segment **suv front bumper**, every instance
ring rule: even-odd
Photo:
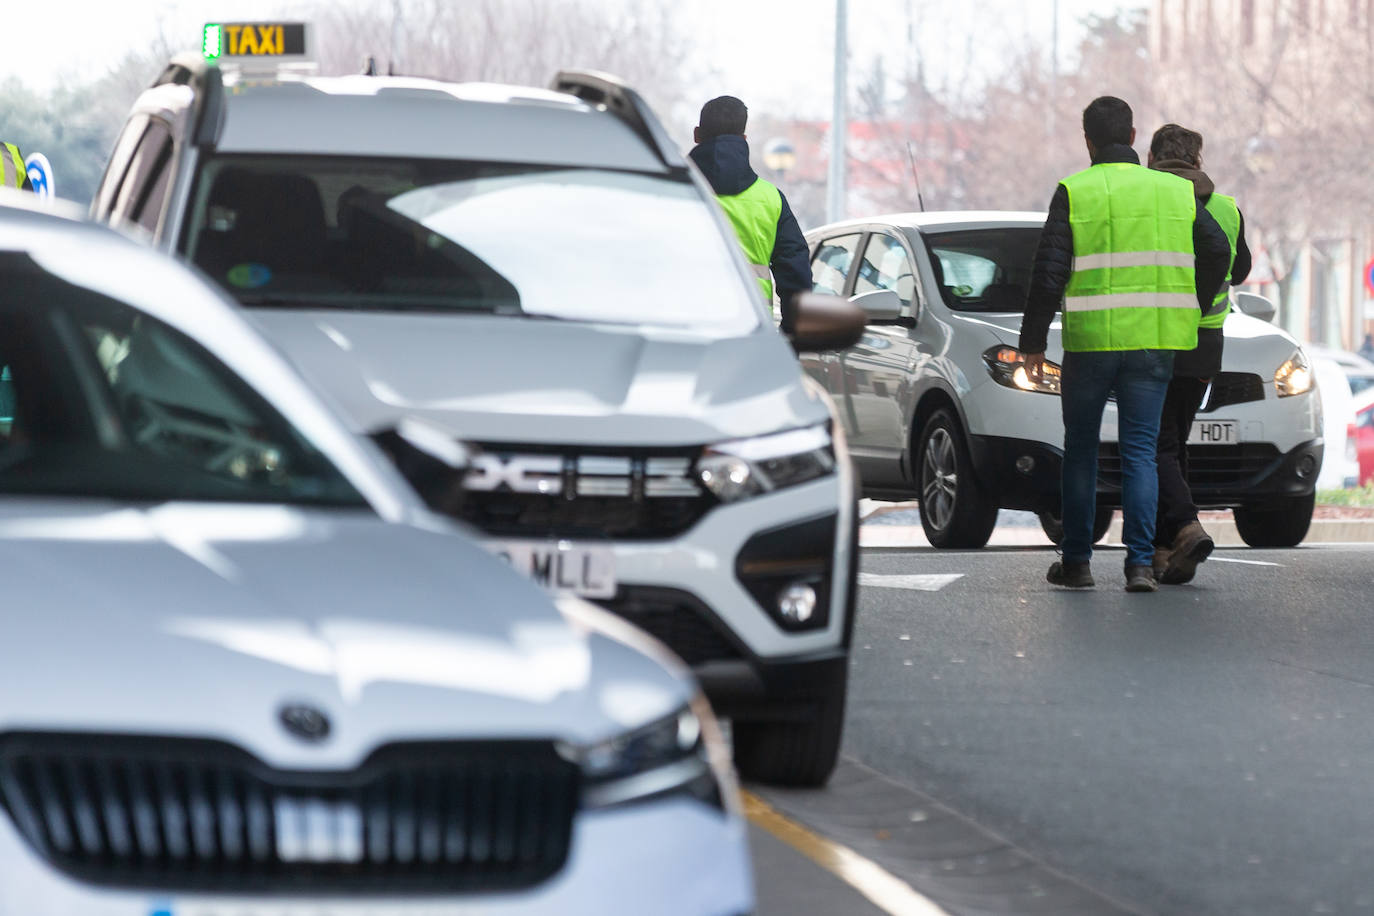
[[[1270,443],[1242,443],[1234,445],[1188,445],[1189,482],[1195,504],[1202,508],[1230,508],[1267,503],[1279,498],[1307,496],[1314,491],[1325,448],[1321,438],[1299,444],[1287,453],[1281,453]],[[1121,506],[1121,479],[1119,454],[1116,443],[1103,442],[1099,449],[1098,504],[1117,507]]]

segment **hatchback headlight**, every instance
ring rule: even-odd
[[[1289,397],[1305,393],[1312,389],[1314,381],[1313,374],[1304,352],[1300,348],[1276,370],[1274,381],[1277,394],[1280,398]]]
[[[1030,377],[1025,366],[1024,354],[1016,348],[1001,346],[984,351],[983,359],[993,379],[1004,386],[1024,391],[1060,395],[1062,370],[1060,366],[1048,360],[1044,362],[1042,377],[1038,382]]]
[[[831,435],[826,426],[813,426],[755,438],[729,441],[706,447],[696,464],[696,474],[705,487],[723,502],[733,502],[768,492],[805,483],[832,474],[836,468]]]
[[[735,810],[738,798],[728,751],[707,701],[700,694],[674,714],[609,740],[586,746],[559,744],[559,753],[580,766],[584,778],[583,807],[603,808],[673,795],[692,797],[723,810]]]

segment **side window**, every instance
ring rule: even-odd
[[[10,435],[14,420],[15,404],[14,385],[10,366],[7,364],[0,367],[0,441],[7,440]]]
[[[140,116],[132,119],[126,124],[116,143],[107,168],[96,196],[94,214],[97,219],[108,218],[115,201],[122,187],[134,150],[144,133],[148,121],[146,117]]]
[[[912,305],[915,289],[915,282],[911,261],[902,243],[892,236],[875,233],[871,235],[860,264],[854,287],[854,295],[880,289],[895,291],[907,308]]]
[[[111,221],[125,221],[136,222],[151,230],[155,226],[161,207],[161,199],[165,194],[172,150],[171,130],[160,120],[150,120],[132,155],[129,166],[110,214]],[[159,199],[150,207],[153,196]],[[150,221],[145,221],[145,215],[150,212]],[[161,191],[155,194],[161,184]]]
[[[829,238],[820,244],[813,259],[813,292],[842,295],[845,287],[845,279],[857,251],[861,237],[859,233]]]

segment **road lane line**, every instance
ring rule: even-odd
[[[916,891],[912,887],[877,864],[846,847],[823,837],[785,816],[755,794],[746,791],[741,793],[746,816],[752,823],[798,851],[852,887],[879,908],[894,916],[951,916],[947,912]]]
[[[1208,558],[1207,562],[1215,562],[1232,563],[1261,566],[1282,568],[1282,564],[1266,561],[1250,560],[1237,558],[1223,557],[1213,555]]]
[[[860,586],[928,591],[939,591],[965,574],[929,574],[891,575],[863,572],[859,572],[858,582]]]

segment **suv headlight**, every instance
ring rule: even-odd
[[[723,502],[733,502],[768,492],[805,483],[832,474],[836,466],[830,431],[824,426],[813,426],[755,438],[728,441],[706,447],[696,464],[695,471],[702,484]]]
[[[738,802],[730,755],[707,701],[699,694],[676,713],[606,741],[587,746],[559,745],[559,753],[580,766],[584,777],[583,804],[584,808],[603,808],[673,795],[690,796],[722,810],[736,811]]]
[[[1031,379],[1025,367],[1024,354],[1016,348],[1001,346],[984,351],[983,358],[993,379],[1004,386],[1030,392],[1037,392],[1057,395],[1061,393],[1061,379],[1062,371],[1059,365],[1047,360],[1044,362],[1042,379],[1038,381]]]
[[[1313,374],[1304,352],[1299,348],[1292,356],[1281,365],[1275,373],[1274,380],[1277,396],[1281,398],[1302,394],[1311,390],[1314,382]]]

